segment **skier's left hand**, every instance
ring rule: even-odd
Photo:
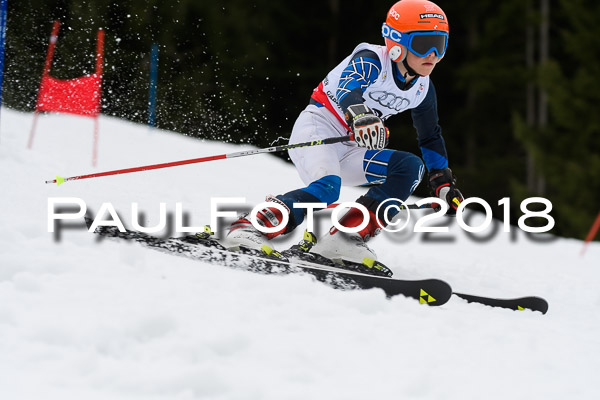
[[[433,169],[429,171],[429,184],[435,196],[445,200],[448,205],[448,210],[446,215],[454,217],[459,206],[464,199],[463,195],[456,186],[456,179],[449,167],[444,169]]]

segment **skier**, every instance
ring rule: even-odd
[[[319,239],[311,251],[331,259],[344,259],[352,262],[363,263],[376,260],[376,255],[365,243],[388,224],[399,211],[392,207],[381,207],[377,216],[378,206],[387,200],[396,205],[410,196],[422,179],[425,165],[429,172],[429,184],[434,194],[448,203],[448,215],[455,214],[463,196],[456,186],[456,180],[448,165],[448,157],[438,121],[436,92],[429,76],[446,51],[450,26],[441,7],[427,0],[400,0],[392,6],[382,27],[385,46],[360,43],[351,54],[329,73],[313,92],[309,104],[300,114],[293,127],[290,144],[352,134],[355,140],[336,144],[289,150],[289,155],[306,187],[276,196],[267,196],[266,201],[275,204],[259,211],[256,216],[257,223],[274,231],[264,234],[253,226],[248,215],[243,215],[231,225],[226,240],[229,246],[241,245],[260,250],[270,239],[292,231],[303,221],[306,209],[293,207],[298,203],[334,203],[339,197],[341,185],[374,185],[355,202],[367,208],[369,216],[367,225],[357,233],[345,233],[333,227]],[[388,117],[410,109],[424,162],[417,156],[407,152],[386,149],[389,133],[384,122]],[[340,218],[339,225],[349,228],[355,228],[362,224],[365,217],[359,208],[353,206]],[[282,208],[290,219],[284,227]]]

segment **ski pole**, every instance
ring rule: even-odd
[[[57,179],[45,181],[46,184],[55,183],[58,185],[68,181],[86,179],[112,175],[124,174],[151,170],[178,166],[211,161],[254,155],[258,154],[279,152],[297,148],[331,144],[354,140],[354,134],[345,136],[329,138],[308,142],[282,145],[265,148],[204,157],[165,163],[101,172],[64,178],[66,177],[56,176]]]
[[[427,209],[439,207],[440,206],[436,203],[424,203],[426,204],[419,205],[415,204],[410,204],[402,205],[401,204],[400,209]]]
[[[439,206],[437,203],[426,203],[421,205],[413,204],[404,204],[399,206],[400,211],[401,210],[408,209],[426,209],[435,208]],[[327,205],[327,209],[332,209],[337,207],[341,204],[339,203],[333,203],[328,206]]]

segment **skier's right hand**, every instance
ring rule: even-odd
[[[379,150],[385,148],[388,143],[389,133],[388,129],[384,126],[382,119],[375,114],[369,107],[363,104],[356,104],[348,107],[345,113],[345,119],[349,127],[353,133],[355,142],[360,146],[369,149],[375,149]]]

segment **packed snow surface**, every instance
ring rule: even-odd
[[[143,172],[67,182],[60,186],[43,183],[50,179],[234,152],[251,148],[191,138],[101,116],[97,167],[91,167],[93,122],[90,118],[59,115],[41,115],[32,149],[26,149],[33,115],[4,109],[1,116],[0,145],[0,180],[4,189],[0,201],[0,398],[7,400],[186,399],[596,399],[600,391],[600,245],[592,243],[581,257],[583,242],[571,239],[530,237],[514,226],[506,234],[500,221],[483,233],[468,235],[449,219],[436,222],[450,225],[449,233],[411,234],[411,225],[400,234],[383,234],[371,243],[382,261],[391,267],[398,278],[443,278],[459,292],[505,297],[539,295],[551,304],[548,314],[492,308],[453,298],[442,307],[427,307],[404,297],[386,298],[381,290],[339,292],[306,276],[266,276],[164,254],[133,244],[103,240],[85,230],[79,220],[63,221],[65,227],[49,233],[49,198],[81,199],[91,216],[96,216],[104,202],[112,205],[125,225],[131,228],[136,202],[145,227],[159,224],[161,202],[170,216],[162,235],[175,234],[176,203],[180,203],[186,227],[202,226],[211,220],[211,198],[245,198],[245,203],[219,206],[229,210],[250,209],[268,194],[278,194],[303,186],[292,165],[270,155],[257,155]],[[365,190],[344,187],[340,201],[353,201]],[[300,239],[302,227],[276,245],[284,248]],[[317,219],[317,230],[322,233],[329,227],[329,213]],[[76,206],[62,203],[62,213],[78,211]],[[470,223],[476,227],[484,218],[474,213]],[[412,212],[413,221],[424,214]]]

